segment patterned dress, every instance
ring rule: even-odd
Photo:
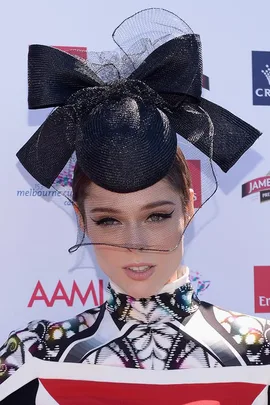
[[[29,323],[27,328],[12,333],[0,350],[0,381],[5,385],[5,380],[33,356],[45,361],[82,363],[152,370],[163,370],[255,365],[270,364],[270,322],[265,320],[230,311],[226,311],[198,299],[188,279],[183,277],[175,282],[165,286],[159,294],[146,299],[135,299],[125,294],[112,283],[108,287],[107,301],[101,306],[86,311],[71,319],[60,322],[51,322],[44,320]],[[35,384],[29,384],[25,390],[24,396],[29,396],[29,405],[35,403],[35,394],[38,388]],[[20,404],[21,393],[13,402],[2,402]]]

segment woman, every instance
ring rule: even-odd
[[[55,186],[57,177],[75,151],[77,159],[73,180],[73,203],[78,219],[78,243],[69,251],[73,251],[84,245],[92,245],[99,265],[110,280],[106,302],[71,319],[59,322],[39,321],[31,322],[25,329],[12,333],[1,349],[1,379],[2,383],[31,357],[58,362],[71,362],[156,370],[270,364],[270,322],[224,310],[198,300],[189,281],[188,268],[181,265],[183,253],[183,234],[194,215],[194,194],[189,166],[177,142],[176,130],[198,154],[208,156],[203,169],[212,180],[208,182],[207,192],[200,196],[201,206],[213,195],[217,184],[212,164],[214,160],[225,172],[232,166],[260,135],[258,131],[227,111],[201,97],[201,59],[199,39],[182,20],[170,12],[159,9],[149,9],[136,14],[123,22],[114,33],[114,39],[123,53],[118,60],[115,55],[105,62],[94,62],[89,66],[84,62],[56,49],[38,45],[31,45],[29,55],[29,108],[57,107],[17,155],[24,167],[45,187]]]

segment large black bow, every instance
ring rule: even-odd
[[[126,83],[141,83],[148,89],[153,91],[161,109],[165,110],[167,115],[174,130],[217,163],[224,172],[228,171],[261,134],[260,132],[225,109],[207,100],[202,97],[202,70],[201,49],[199,37],[191,32],[165,41],[149,53],[126,77],[122,77]],[[115,86],[115,81],[105,81],[88,63],[65,52],[48,46],[40,45],[31,45],[29,49],[28,67],[29,71],[29,108],[33,109],[49,107],[57,107],[43,124],[17,154],[18,158],[28,171],[44,186],[50,187],[75,150],[77,129],[81,106],[87,97],[89,112],[102,97],[103,90]],[[39,146],[51,144],[46,156]],[[130,62],[128,53],[124,52],[126,63]],[[101,93],[101,98],[95,96]]]

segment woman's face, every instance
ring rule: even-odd
[[[166,180],[162,180],[149,188],[135,192],[122,194],[109,191],[102,188],[93,183],[87,188],[87,194],[84,204],[85,218],[87,234],[92,243],[112,244],[129,247],[129,248],[100,245],[94,245],[94,249],[98,263],[104,273],[126,293],[136,298],[145,298],[158,293],[165,284],[176,278],[176,273],[181,261],[183,253],[183,243],[179,241],[183,233],[188,216],[193,216],[193,190],[190,190],[190,202],[188,212],[184,213],[180,196],[170,185]],[[163,252],[139,250],[140,247],[168,250],[173,248],[179,243],[178,247],[173,252]]]

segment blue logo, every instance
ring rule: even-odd
[[[270,51],[252,51],[252,66],[253,88],[253,105],[270,105]]]
[[[53,187],[49,189],[45,188],[41,184],[37,183],[32,187],[28,189],[21,189],[17,190],[17,197],[41,197],[49,200],[53,199],[57,197],[61,197],[64,204],[68,206],[72,204],[72,195],[73,197],[72,188],[72,184],[74,168],[76,163],[76,158],[75,153],[71,156],[68,162],[55,181]]]

